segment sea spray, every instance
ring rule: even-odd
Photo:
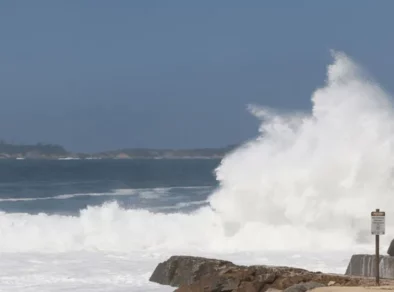
[[[367,241],[370,211],[376,208],[385,209],[390,215],[390,208],[394,208],[393,168],[394,164],[394,113],[390,98],[362,69],[343,53],[334,53],[334,63],[328,66],[326,86],[315,91],[312,97],[313,106],[311,114],[277,114],[263,108],[252,107],[252,113],[261,119],[260,136],[224,158],[216,173],[221,188],[210,197],[210,205],[230,226],[238,226],[238,231],[251,222],[260,222],[278,228],[285,227],[302,232],[303,229],[319,232],[343,231],[347,237],[353,237],[359,241]],[[389,232],[393,230],[394,216],[388,215]],[[283,233],[281,238],[286,239],[288,234]]]

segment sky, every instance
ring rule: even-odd
[[[394,59],[393,16],[394,0],[302,1],[261,0],[235,1],[231,0],[199,1],[171,0],[130,0],[32,1],[9,0],[0,2],[0,138],[13,143],[58,143],[73,151],[90,152],[131,147],[172,148],[220,147],[245,141],[256,136],[259,123],[247,110],[248,104],[256,104],[284,110],[311,110],[310,97],[314,90],[324,84],[326,67],[331,61],[330,49],[343,51],[367,69],[388,92],[393,93]]]

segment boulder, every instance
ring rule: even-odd
[[[373,284],[374,279],[365,279],[358,277],[352,277],[341,275],[329,274],[325,274],[318,272],[311,272],[303,269],[288,267],[266,266],[239,266],[227,261],[185,256],[173,256],[166,261],[159,264],[151,276],[150,281],[179,288],[174,291],[181,292],[198,292],[202,291],[207,292],[233,291],[240,292],[259,292],[276,289],[281,291],[298,284],[302,283],[303,285],[295,286],[292,291],[302,291],[310,285],[320,285],[327,286],[330,282],[340,286],[353,286]],[[313,282],[316,284],[305,284]]]
[[[389,256],[394,256],[394,239],[393,239],[390,244],[389,248],[388,248],[387,252]]]
[[[347,268],[345,275],[354,276],[371,277],[375,277],[376,273],[376,268],[375,255],[357,254],[352,256]],[[394,257],[386,256],[379,256],[379,272],[381,278],[390,279],[394,279]]]
[[[197,257],[183,256],[172,256],[166,261],[158,265],[149,280],[149,281],[165,285],[169,285],[174,287],[178,287],[182,284],[191,284],[195,282],[203,276],[207,274],[211,274],[233,266],[233,263],[226,261],[211,259]]]

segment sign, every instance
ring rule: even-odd
[[[371,212],[371,231],[372,235],[384,235],[385,233],[385,212],[379,211],[375,211]]]
[[[380,235],[384,235],[385,233],[385,212],[381,211],[379,210],[381,209],[375,209],[377,210],[371,212],[371,233],[376,236],[375,237],[375,267],[376,281],[376,285],[379,286],[380,284],[380,274],[379,272],[380,268],[379,264],[380,260],[379,252],[380,254],[379,247]]]

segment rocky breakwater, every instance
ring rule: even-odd
[[[150,281],[160,284],[178,287],[175,291],[180,292],[218,292],[222,291],[253,292],[275,291],[296,292],[303,292],[317,287],[328,286],[363,286],[374,285],[374,279],[332,274],[326,274],[319,272],[313,272],[302,269],[289,267],[265,266],[239,266],[227,261],[197,257],[181,256],[173,256],[166,261],[158,265],[152,275]],[[393,282],[382,281],[382,284],[393,284]]]

